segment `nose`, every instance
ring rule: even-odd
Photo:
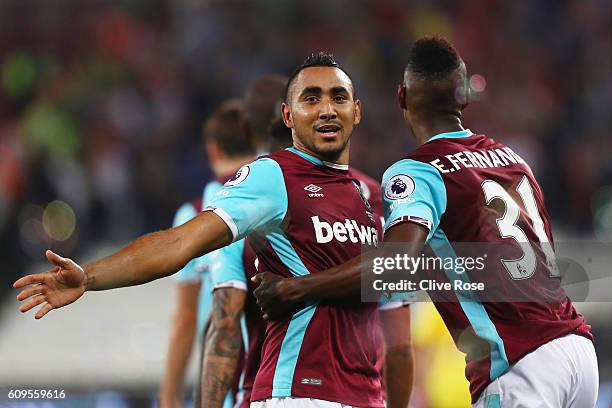
[[[337,118],[337,114],[333,105],[330,100],[321,104],[322,105],[319,114],[319,119],[322,120],[332,120]]]

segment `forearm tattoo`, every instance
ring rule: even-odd
[[[206,336],[202,380],[202,407],[213,408],[222,406],[235,374],[237,364],[242,346],[242,338],[240,322],[242,311],[243,302],[237,302],[234,296],[236,292],[230,289],[219,289],[214,292],[211,326]]]

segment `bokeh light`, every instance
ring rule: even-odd
[[[470,77],[469,82],[470,87],[473,92],[480,93],[485,91],[486,90],[487,82],[484,76],[479,74],[475,74]]]
[[[606,242],[612,242],[612,186],[604,186],[596,191],[592,200],[592,210],[594,215],[593,224],[594,233],[598,240]]]
[[[33,88],[36,77],[36,70],[33,59],[27,54],[21,51],[16,51],[7,57],[2,67],[1,77],[2,81],[2,89],[10,98],[20,98],[29,93]]]
[[[68,155],[75,155],[81,145],[80,135],[77,124],[73,117],[52,104],[40,103],[31,106],[24,114],[23,119],[23,128],[26,145],[35,151],[40,150],[47,151],[55,157],[64,157]]]
[[[594,229],[596,237],[601,241],[608,242],[612,242],[612,202],[609,202],[598,209],[595,214],[594,219]]]
[[[57,241],[61,242],[67,240],[73,233],[76,227],[76,217],[72,208],[66,203],[62,201],[56,200],[47,205],[43,212],[42,219],[42,223],[44,230],[48,236]]]
[[[25,254],[34,259],[39,258],[41,253],[48,245],[48,241],[49,239],[45,232],[41,221],[43,210],[43,208],[37,205],[29,204],[23,207],[19,213],[18,218],[20,245]]]

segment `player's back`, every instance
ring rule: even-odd
[[[438,257],[445,259],[484,256],[483,269],[473,268],[462,273],[447,268],[442,272],[429,271],[431,277],[444,281],[482,282],[485,290],[478,292],[454,291],[450,293],[429,292],[460,350],[467,353],[466,375],[470,381],[474,399],[490,381],[503,373],[513,363],[546,342],[572,332],[590,338],[589,327],[575,310],[561,287],[553,249],[553,241],[542,192],[529,167],[512,149],[485,136],[465,131],[438,135],[392,166],[385,174],[385,194],[392,206],[405,207],[402,218],[413,217],[429,227],[429,246]],[[394,210],[393,222],[401,222],[400,210]]]

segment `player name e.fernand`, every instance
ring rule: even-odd
[[[385,292],[403,292],[423,290],[428,291],[483,291],[486,285],[482,282],[469,282],[458,279],[455,279],[451,281],[438,281],[434,279],[424,279],[416,281],[414,280],[403,279],[398,281],[387,282],[381,279],[377,279],[372,282],[374,291]]]
[[[440,173],[451,173],[466,168],[493,168],[502,167],[518,163],[525,164],[525,161],[509,147],[503,147],[501,148],[487,149],[472,151],[462,151],[452,154],[445,155],[430,162]]]

